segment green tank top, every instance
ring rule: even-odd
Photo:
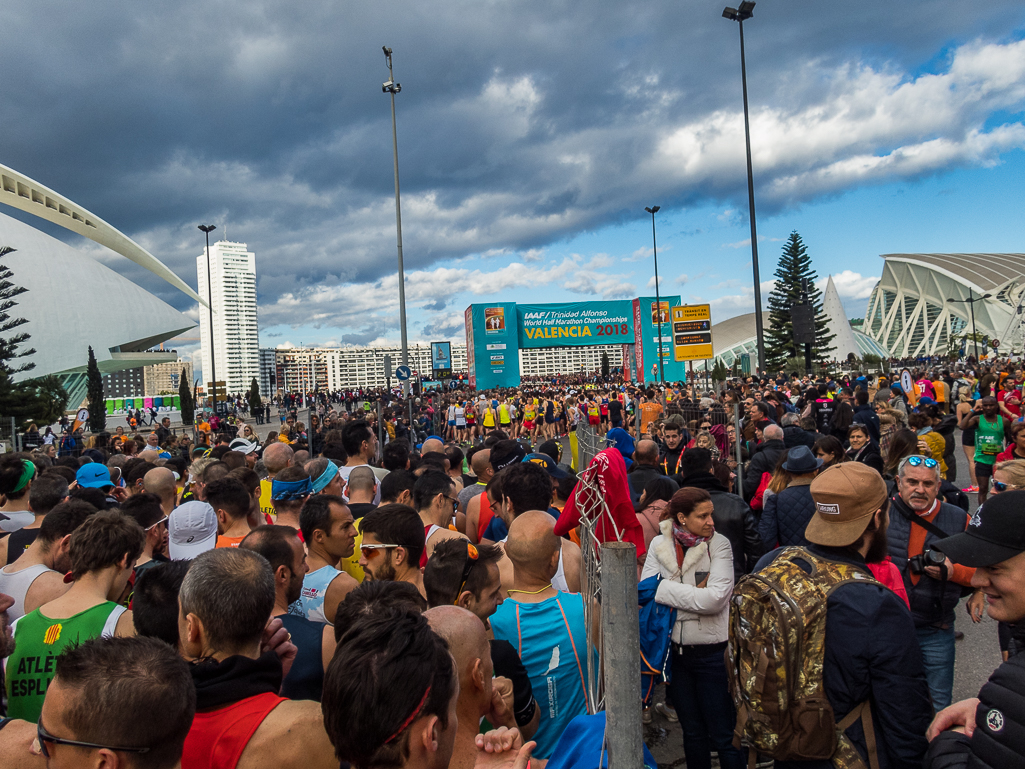
[[[975,438],[975,450],[974,461],[989,465],[995,464],[996,455],[1003,451],[1004,439],[1003,416],[997,416],[994,423],[989,422],[984,415],[980,415]]]
[[[16,649],[6,663],[6,679],[9,704],[8,716],[34,722],[38,721],[48,685],[54,676],[56,657],[68,646],[105,635],[112,635],[118,618],[123,610],[112,616],[113,611],[124,608],[113,602],[108,601],[64,619],[50,619],[38,609],[18,619],[14,626]]]

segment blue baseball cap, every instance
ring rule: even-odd
[[[76,480],[79,486],[89,488],[105,488],[113,485],[108,468],[102,464],[94,462],[90,462],[80,467],[76,474]]]

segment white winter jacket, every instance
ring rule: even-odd
[[[725,536],[715,533],[709,542],[688,549],[681,567],[677,566],[676,548],[672,532],[672,521],[667,520],[660,523],[660,534],[652,540],[642,572],[641,580],[658,573],[663,577],[655,597],[656,602],[678,609],[677,620],[672,633],[672,641],[682,645],[698,645],[719,643],[728,639],[729,602],[734,585],[733,559],[731,545]],[[696,588],[696,572],[709,572],[707,587]]]

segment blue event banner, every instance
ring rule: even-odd
[[[520,348],[539,348],[630,343],[634,341],[634,323],[631,300],[528,305],[516,304],[518,344]]]

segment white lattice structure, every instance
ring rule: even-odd
[[[984,254],[931,254],[885,254],[883,273],[869,300],[864,331],[897,358],[946,354],[950,337],[970,332],[971,308],[966,302],[954,303],[947,299],[961,300],[991,294],[991,298],[974,303],[976,333],[1008,342],[1001,348],[1002,352],[1010,347],[1021,350],[1019,306],[1025,289],[1025,253]]]

